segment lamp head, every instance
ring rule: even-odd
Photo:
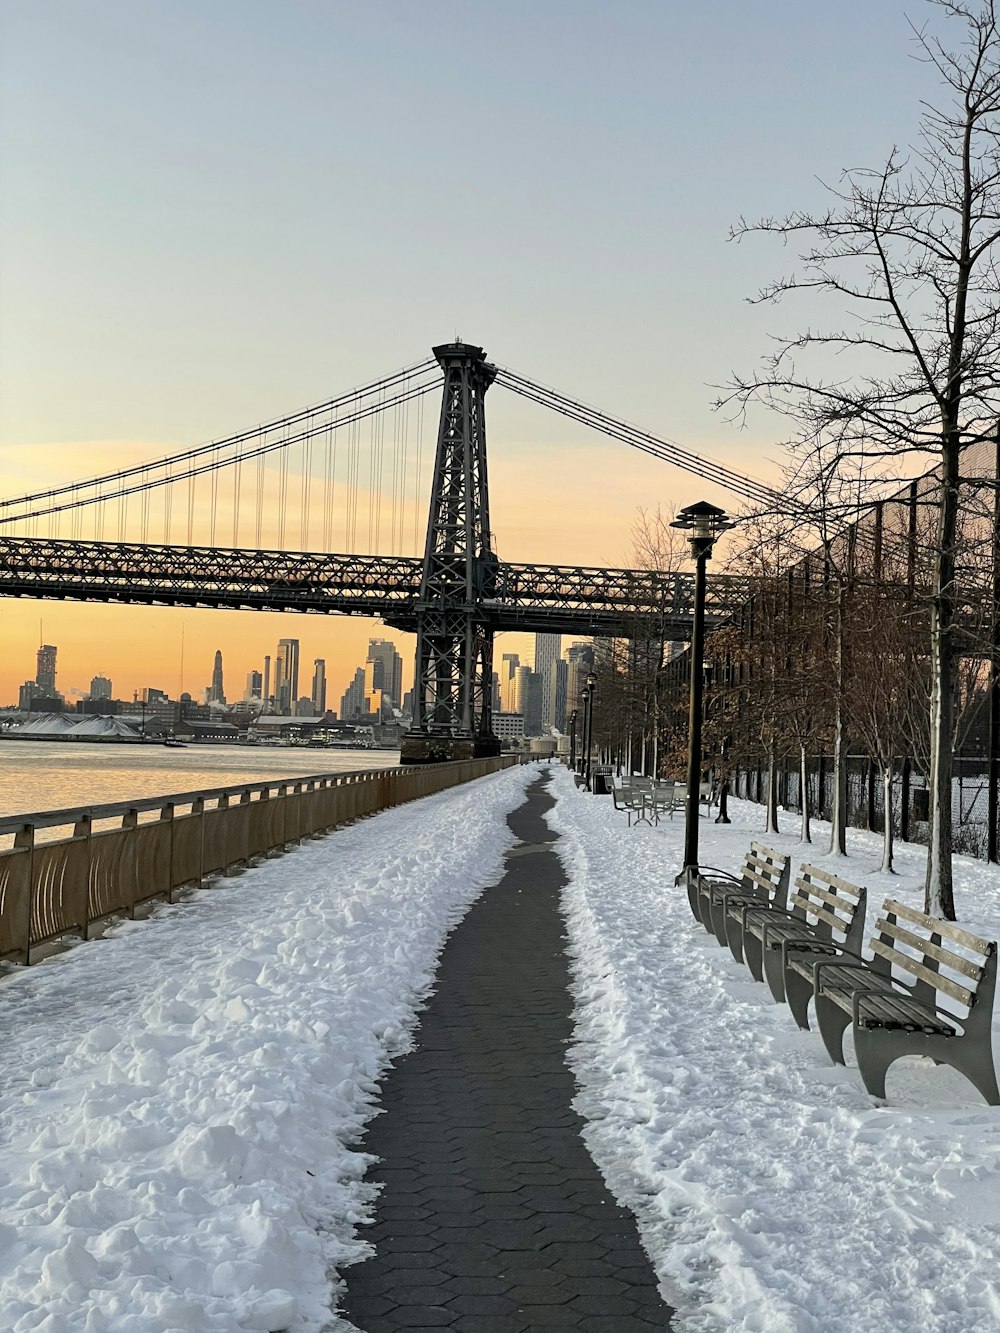
[[[587,674],[586,681],[587,687],[592,691],[595,689],[597,681],[596,674],[592,671]]]
[[[721,533],[733,525],[723,509],[703,501],[687,506],[680,510],[676,518],[669,526],[686,532],[691,546],[692,556],[696,559],[703,555],[708,555]]]

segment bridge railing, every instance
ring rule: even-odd
[[[0,960],[30,964],[39,949],[65,936],[90,938],[100,924],[117,915],[135,917],[136,909],[156,898],[171,901],[179,891],[204,885],[207,880],[374,813],[473,780],[519,763],[518,755],[466,761],[287,779],[82,808],[18,815],[0,819],[0,836],[8,845],[0,850]]]

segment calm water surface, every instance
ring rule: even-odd
[[[119,745],[0,740],[0,816],[115,802],[272,780],[281,777],[309,776],[395,766],[399,761],[399,750],[349,750],[193,745],[179,750],[158,745]]]

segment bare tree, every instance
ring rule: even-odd
[[[945,89],[941,106],[924,103],[918,140],[907,155],[893,148],[880,169],[845,171],[826,212],[739,222],[736,239],[759,231],[801,244],[802,269],[762,290],[757,299],[774,302],[794,292],[824,293],[843,311],[844,325],[781,339],[758,375],[735,381],[721,402],[741,409],[760,401],[796,422],[792,442],[806,455],[835,443],[833,467],[927,452],[935,459],[936,521],[928,651],[931,679],[929,724],[931,808],[926,909],[954,920],[951,795],[958,646],[956,630],[956,558],[962,449],[991,435],[1000,409],[1000,278],[995,251],[1000,234],[1000,37],[995,0],[927,0],[937,19],[954,21],[962,28],[958,45],[951,48],[928,28],[912,28],[917,52]],[[827,378],[831,352],[856,356],[856,373]],[[820,353],[820,373],[801,372],[798,359]]]

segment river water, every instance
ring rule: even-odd
[[[399,764],[399,750],[346,750],[259,746],[194,745],[178,749],[155,745],[129,745],[0,740],[0,816],[109,803],[267,781],[283,777],[300,777],[388,767]]]

